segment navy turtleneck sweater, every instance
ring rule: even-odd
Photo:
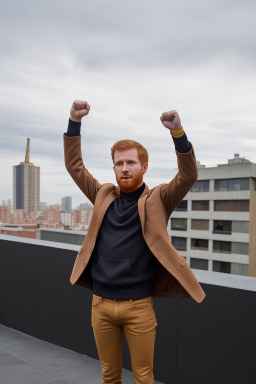
[[[138,200],[142,193],[145,187],[145,182],[141,187],[130,193],[125,193],[121,191],[120,197],[114,200],[109,207],[106,212],[101,225],[93,252],[87,267],[88,272],[90,272],[93,282],[93,292],[98,295],[104,297],[118,300],[127,299],[141,299],[152,295],[152,281],[154,277],[157,264],[157,260],[148,247],[143,237],[138,209]],[[181,138],[173,138],[177,152],[188,152],[191,148],[191,144],[187,139],[185,133]],[[76,136],[80,135],[80,131],[81,123],[77,123],[69,120],[67,136]]]

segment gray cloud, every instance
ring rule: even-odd
[[[161,125],[159,118],[161,112],[173,108],[178,110],[188,137],[195,147],[197,159],[204,164],[213,166],[225,162],[236,152],[256,163],[255,150],[256,140],[254,131],[256,122],[255,113],[255,20],[256,1],[221,0],[213,1],[134,1],[124,2],[113,0],[77,1],[55,0],[40,2],[26,0],[22,2],[14,1],[4,1],[1,6],[0,40],[1,44],[0,92],[1,168],[1,179],[7,181],[6,186],[1,186],[0,199],[5,199],[12,196],[12,166],[24,159],[27,136],[31,138],[31,161],[41,166],[41,198],[50,202],[60,201],[63,191],[72,193],[77,204],[84,198],[66,172],[63,161],[63,143],[62,134],[66,131],[71,103],[75,99],[87,99],[91,105],[91,112],[82,125],[82,144],[84,160],[89,169],[96,173],[101,182],[114,181],[110,152],[111,145],[121,138],[132,138],[142,143],[150,152],[150,168],[147,174],[147,182],[152,186],[160,181],[167,182],[175,175],[176,159],[173,142],[169,134]]]
[[[212,2],[198,1],[176,1],[162,0],[158,2],[152,1],[139,1],[119,2],[112,0],[96,1],[92,2],[86,1],[55,1],[35,2],[31,1],[17,2],[10,1],[5,3],[2,11],[1,34],[4,40],[4,52],[10,57],[16,58],[17,54],[24,60],[34,60],[41,59],[41,53],[47,56],[43,60],[51,62],[51,53],[67,51],[82,67],[97,69],[105,67],[136,66],[157,67],[161,66],[178,64],[184,67],[197,64],[199,60],[206,62],[224,57],[242,58],[252,64],[255,60],[254,45],[255,27],[254,18],[256,7],[255,1],[216,1]]]

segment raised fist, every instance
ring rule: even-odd
[[[170,130],[175,130],[181,128],[181,121],[177,111],[173,110],[172,111],[168,111],[161,114],[163,115],[159,118],[164,126]]]
[[[81,122],[82,118],[88,114],[90,110],[90,105],[85,101],[75,100],[72,105],[70,112],[70,119],[73,121],[77,122]]]

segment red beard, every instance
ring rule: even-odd
[[[116,179],[119,186],[122,192],[127,193],[133,192],[141,186],[143,182],[143,173],[141,170],[141,172],[135,175],[130,176],[128,179],[125,179],[121,178],[126,176],[127,175],[123,175],[119,177],[116,174]],[[129,176],[128,174],[127,177]]]

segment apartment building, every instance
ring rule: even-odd
[[[256,164],[244,158],[240,158],[239,154],[235,154],[233,159],[228,160],[228,164],[220,164],[215,167],[206,167],[198,162],[198,179],[184,199],[173,212],[168,224],[168,230],[173,244],[180,254],[185,257],[191,268],[235,274],[249,276],[256,276]]]
[[[67,196],[62,198],[61,199],[61,212],[73,213],[72,212],[72,198],[71,196]]]

